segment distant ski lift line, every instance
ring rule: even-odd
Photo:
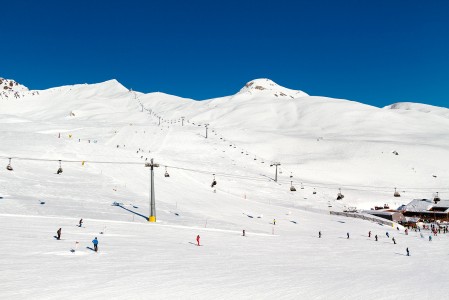
[[[337,187],[343,187],[347,190],[366,191],[373,189],[379,192],[391,192],[391,186],[380,186],[358,185],[327,184],[323,183],[302,181],[304,186],[326,189],[334,189]],[[58,162],[71,163],[79,163],[104,164],[134,165],[144,165],[140,162],[112,161],[67,160],[36,158],[32,158],[8,156],[0,156],[0,159],[12,159],[30,161]],[[207,171],[160,164],[162,166],[170,168],[192,172],[212,175],[214,174],[220,177],[236,178],[237,179],[267,182],[267,177],[262,175],[258,176],[248,176],[217,172],[213,171]],[[419,190],[440,191],[449,190],[449,187],[402,187],[403,190],[411,190],[415,193],[428,193],[428,191],[419,192]],[[291,184],[290,180],[278,180],[278,183]]]

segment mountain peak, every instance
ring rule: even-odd
[[[293,98],[291,99],[298,98],[308,96],[308,94],[302,91],[298,90],[294,90],[283,87],[277,84],[273,81],[267,78],[256,79],[252,80],[245,84],[245,86],[240,90],[238,94],[245,94],[245,93],[261,95],[272,96],[282,98]]]
[[[0,77],[0,90],[3,91],[28,91],[29,89],[23,85],[20,84],[14,80],[8,79],[7,79]]]

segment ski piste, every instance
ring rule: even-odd
[[[441,271],[447,267],[448,234],[440,234],[428,242],[428,231],[404,233],[404,227],[382,226],[377,222],[330,214],[335,211],[348,215],[386,204],[393,210],[414,199],[433,198],[436,191],[444,202],[448,172],[444,163],[449,155],[449,125],[442,108],[431,107],[428,114],[412,106],[377,108],[353,101],[311,96],[295,97],[295,93],[287,90],[282,97],[277,87],[264,80],[254,80],[252,85],[231,96],[198,102],[160,93],[145,94],[129,90],[116,81],[60,87],[36,93],[22,91],[19,98],[0,99],[0,161],[4,162],[0,175],[0,234],[5,247],[0,247],[0,265],[13,267],[0,272],[0,281],[9,285],[0,289],[0,299],[16,299],[18,289],[21,296],[39,299],[81,297],[130,298],[148,298],[148,290],[135,288],[137,282],[151,282],[151,296],[171,299],[186,298],[203,299],[222,298],[345,299],[363,299],[373,294],[380,299],[445,298],[447,294]],[[155,222],[149,222],[151,197],[151,173],[147,164],[152,158],[160,167],[154,167]],[[100,242],[98,256],[88,256],[92,241],[97,236]],[[53,243],[50,238],[62,227],[62,241]],[[387,232],[398,241],[396,245],[384,236]],[[201,236],[201,248],[197,248],[195,238]],[[13,171],[6,170],[10,157]],[[402,196],[394,197],[395,186]],[[408,286],[398,293],[396,286]],[[25,276],[34,280],[17,281]],[[82,217],[83,228],[76,227]],[[64,172],[55,175],[60,165]],[[412,256],[406,257],[406,246]],[[336,200],[340,192],[344,198]],[[422,277],[409,274],[427,274]]]

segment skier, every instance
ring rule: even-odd
[[[79,227],[82,227],[83,219],[81,218],[79,222]]]
[[[320,230],[318,236],[319,234],[319,238],[321,238],[321,232]]]
[[[61,229],[60,227],[57,231],[57,240],[60,240],[61,234]]]
[[[433,236],[429,235],[429,241],[432,241],[432,237]]]
[[[98,241],[96,236],[94,240],[92,240],[92,242],[94,246],[94,251],[97,252],[98,252]]]
[[[379,236],[375,235],[375,241],[378,241],[378,237]]]
[[[410,255],[408,247],[406,248],[407,256],[411,256]]]
[[[197,246],[200,246],[200,237],[198,234],[196,238],[197,244]]]
[[[371,232],[370,230],[368,234],[369,238],[371,237]]]
[[[349,232],[347,232],[347,239],[349,239]]]
[[[395,245],[396,243],[396,241],[394,237],[393,236],[392,240]]]
[[[276,221],[277,220],[273,219],[273,225],[276,225]]]
[[[386,232],[386,235],[389,239],[389,234],[390,233]]]

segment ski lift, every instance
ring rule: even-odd
[[[9,158],[9,162],[7,166],[6,167],[7,170],[9,171],[13,171],[13,169],[11,165],[11,158]]]
[[[337,195],[337,200],[340,200],[344,198],[344,196],[341,192],[341,188],[339,188],[339,193]]]
[[[165,172],[164,177],[170,177],[169,173],[167,171],[167,167],[165,167]]]
[[[316,191],[314,187],[313,194],[316,194]]]
[[[394,197],[400,197],[400,193],[397,191],[397,188],[395,188]]]
[[[301,189],[304,189],[303,183],[301,183]]]
[[[58,175],[62,173],[63,171],[61,163],[61,160],[59,160],[59,167],[57,171],[57,173]]]
[[[292,180],[291,182],[290,191],[296,191],[296,189],[292,184]]]
[[[433,200],[435,203],[435,204],[441,200],[439,196],[439,194],[437,191],[436,194]]]
[[[212,189],[216,184],[217,186],[217,183],[215,179],[215,174],[213,174],[213,180],[211,185]]]

